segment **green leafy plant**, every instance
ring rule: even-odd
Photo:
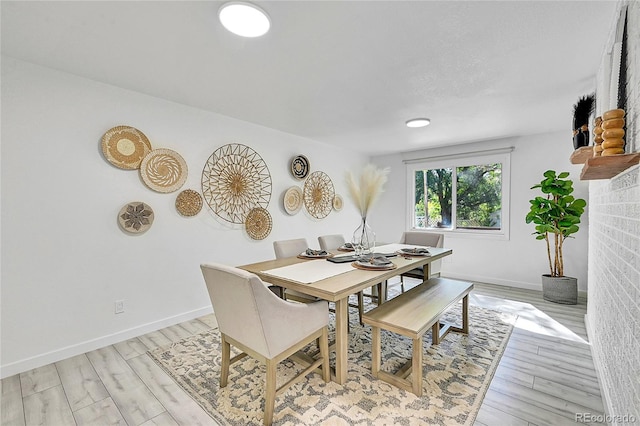
[[[574,189],[572,180],[568,179],[569,173],[564,171],[557,175],[555,171],[549,170],[544,173],[544,178],[539,184],[535,185],[530,189],[539,188],[544,195],[536,197],[530,201],[530,210],[526,217],[526,223],[534,223],[536,239],[546,241],[548,258],[551,277],[564,277],[563,248],[564,240],[579,231],[580,216],[584,213],[587,202],[583,199],[577,199],[572,196]],[[551,241],[553,239],[553,251]]]

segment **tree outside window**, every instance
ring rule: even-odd
[[[415,171],[415,215],[414,228],[437,228],[487,230],[502,230],[502,163],[497,163],[441,168],[437,168]]]

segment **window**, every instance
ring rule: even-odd
[[[469,157],[453,156],[417,162],[408,164],[409,208],[411,229],[435,229],[460,233],[490,235],[508,238],[509,186],[509,153]]]

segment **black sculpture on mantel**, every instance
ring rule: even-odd
[[[589,145],[589,133],[588,120],[594,108],[595,98],[595,93],[581,97],[574,106],[573,129],[573,141],[574,149]]]

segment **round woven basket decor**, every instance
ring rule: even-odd
[[[326,173],[317,170],[309,175],[305,182],[303,196],[304,203],[305,207],[310,214],[317,219],[321,219],[327,216],[332,210],[335,193],[334,187],[332,181]]]
[[[342,210],[343,206],[343,200],[341,196],[337,194],[334,196],[333,203],[333,208],[335,211],[339,211]]]
[[[203,201],[201,195],[195,190],[188,189],[179,193],[176,199],[175,205],[177,210],[181,215],[189,217],[197,215],[201,210],[203,205]]]
[[[103,136],[101,142],[102,151],[104,156],[110,163],[119,168],[132,170],[139,168],[142,160],[152,149],[151,144],[147,137],[139,130],[129,126],[117,126],[108,130]]]
[[[145,156],[140,165],[140,175],[145,184],[152,190],[163,193],[169,193],[178,190],[186,181],[188,172],[186,163],[182,156],[173,150],[165,149],[155,149]]]
[[[285,191],[283,199],[283,203],[285,211],[290,215],[294,215],[298,213],[301,209],[303,204],[303,193],[301,188],[297,186],[292,186]]]
[[[272,217],[266,209],[258,207],[251,210],[247,215],[245,223],[247,233],[253,240],[261,240],[267,237],[270,233],[272,229]]]
[[[248,213],[255,207],[267,208],[271,197],[272,187],[271,176],[266,164],[259,154],[249,147],[241,144],[233,144],[223,145],[210,156],[205,165],[202,174],[202,194],[205,201],[216,215],[226,221],[237,224],[244,224]]]
[[[302,155],[298,155],[292,159],[291,164],[291,172],[294,177],[298,179],[302,179],[306,178],[310,170],[310,166],[309,161],[306,157]]]
[[[121,228],[125,231],[132,234],[141,234],[147,231],[153,223],[154,219],[154,213],[151,207],[142,202],[137,201],[135,202],[131,202],[122,207],[118,214],[118,222]]]

